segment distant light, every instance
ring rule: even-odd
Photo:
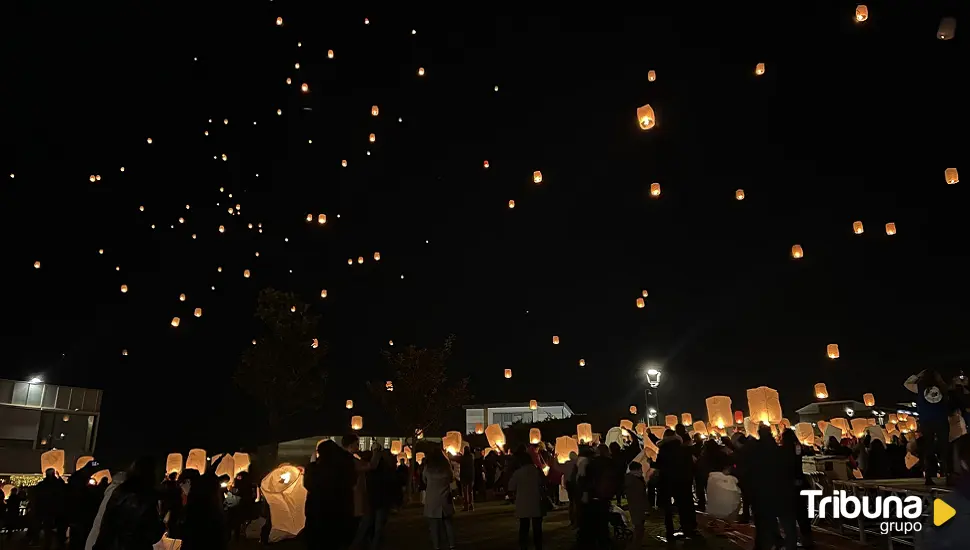
[[[38,384],[43,383],[43,382],[42,378],[38,376],[35,376],[30,378],[28,382],[31,384]]]
[[[653,376],[657,375],[660,371],[654,368],[652,368],[647,370],[647,374]]]
[[[412,29],[411,33],[412,35],[416,35],[416,30],[414,29]]]
[[[494,86],[494,91],[497,92],[499,91],[499,86],[497,85]]]
[[[403,120],[400,116],[398,119],[399,124],[400,123],[404,121]]]
[[[370,23],[369,18],[366,18],[365,16],[364,23],[365,25],[369,25]]]

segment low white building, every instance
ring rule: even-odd
[[[574,413],[565,402],[539,402],[536,410],[531,409],[528,402],[523,403],[507,403],[468,405],[464,406],[465,411],[466,433],[475,433],[476,424],[482,423],[483,427],[492,424],[498,424],[505,429],[517,421],[526,424],[552,419],[561,419],[571,417]]]

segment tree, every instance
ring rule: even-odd
[[[321,365],[326,349],[326,343],[316,344],[319,317],[309,313],[309,306],[292,294],[268,288],[259,292],[255,316],[265,327],[265,333],[243,352],[241,362],[234,375],[234,381],[242,390],[260,402],[266,411],[269,426],[274,436],[285,422],[296,414],[316,410],[321,406],[327,376]]]
[[[468,402],[473,398],[468,389],[468,377],[451,382],[447,374],[447,362],[451,354],[455,335],[449,335],[441,348],[419,349],[412,345],[397,353],[384,351],[383,355],[391,370],[394,391],[386,391],[384,384],[368,384],[371,390],[382,404],[386,412],[403,432],[413,434],[428,433],[440,426],[443,415]]]

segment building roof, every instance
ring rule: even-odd
[[[514,408],[529,407],[529,402],[518,402],[514,403],[501,403],[479,404],[463,405],[464,410],[473,409],[498,408]],[[572,410],[564,401],[554,401],[550,402],[542,401],[537,401],[539,407],[563,407],[573,414]]]

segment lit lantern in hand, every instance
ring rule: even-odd
[[[453,456],[457,455],[462,450],[462,433],[455,431],[448,431],[442,439],[442,447],[447,453]]]
[[[827,356],[831,359],[836,359],[840,357],[839,347],[838,344],[828,344],[826,349],[827,351]]]
[[[681,422],[686,426],[691,426],[693,422],[692,416],[691,413],[682,413],[681,418]]]
[[[893,425],[898,423],[898,419],[897,414],[891,412],[888,416],[888,424],[892,424]]]
[[[827,399],[829,396],[826,385],[823,383],[817,383],[814,387],[815,394],[818,399]]]
[[[771,388],[764,386],[747,390],[747,397],[749,409],[749,415],[753,421],[765,424],[778,424],[783,418],[778,392]]]
[[[830,419],[830,425],[834,426],[838,428],[842,431],[843,435],[847,435],[851,433],[851,428],[847,419],[842,417]]]
[[[875,399],[873,394],[871,393],[865,393],[863,396],[863,400],[864,404],[868,407],[872,407],[875,406]]]
[[[865,22],[868,18],[868,10],[867,6],[863,4],[859,4],[856,8],[855,13],[855,20],[858,22]]]
[[[491,446],[498,449],[502,449],[506,443],[506,439],[503,431],[500,425],[496,424],[492,424],[486,427],[485,434],[490,445]]]
[[[853,418],[850,423],[851,427],[851,432],[855,437],[860,438],[864,437],[866,428],[868,425],[868,420],[865,418]]]
[[[958,173],[957,168],[947,168],[945,171],[945,180],[947,184],[955,184],[959,182]]]
[[[814,434],[814,429],[811,423],[805,422],[797,423],[794,428],[796,436],[801,444],[807,446],[814,446],[815,435]]]
[[[361,430],[363,426],[363,420],[362,416],[352,416],[351,423],[351,429],[355,431]]]
[[[593,440],[593,434],[591,425],[587,423],[581,423],[577,425],[577,436],[579,443],[584,444],[590,444]]]
[[[707,411],[708,421],[711,425],[715,426],[720,430],[724,429],[732,423],[732,402],[729,396],[712,396],[705,400]]]
[[[194,448],[190,450],[188,453],[185,464],[185,469],[194,469],[203,475],[206,471],[207,467],[207,452],[203,449]]]
[[[166,474],[177,473],[175,474],[180,474],[182,470],[182,464],[183,458],[180,453],[172,453],[167,455],[166,462]]]
[[[475,426],[475,433],[480,435],[484,433],[484,427],[483,423],[476,423]]]
[[[701,434],[702,438],[706,438],[709,434],[706,426],[703,421],[698,421],[693,423],[693,431],[696,433]]]
[[[397,455],[401,454],[402,448],[402,443],[399,439],[391,442],[391,446],[390,451],[392,455]]]
[[[555,452],[557,461],[560,465],[570,460],[569,453],[579,453],[579,445],[576,439],[566,436],[556,437],[555,448]]]
[[[636,109],[636,115],[639,126],[641,130],[649,130],[655,126],[656,120],[654,109],[652,108],[650,104],[646,104]]]
[[[645,423],[641,422],[635,426],[635,430],[637,434],[641,437],[646,437],[647,429],[647,427]]]
[[[665,415],[665,425],[670,429],[674,429],[678,423],[678,417],[675,415]]]
[[[735,424],[739,425],[743,424],[744,418],[744,416],[743,411],[738,410],[734,412],[734,418]]]

